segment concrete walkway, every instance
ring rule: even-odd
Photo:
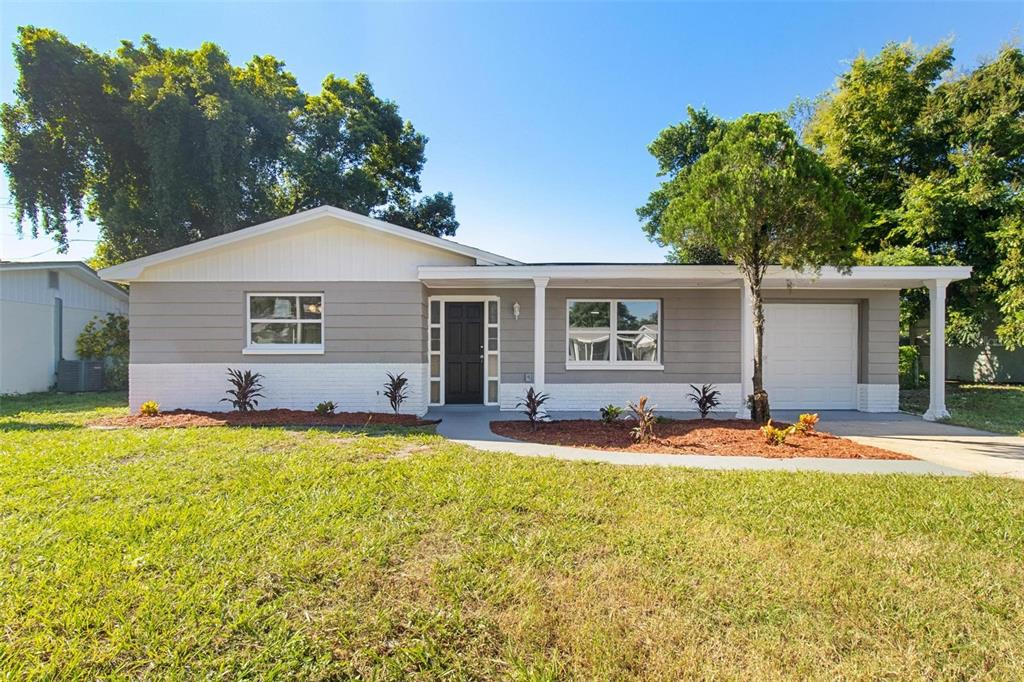
[[[852,412],[837,412],[833,414],[822,413],[822,420],[828,423],[823,427],[831,432],[861,443],[909,455],[934,464],[970,472],[1024,479],[1024,438],[997,434],[959,426],[925,421],[918,416],[902,413],[875,415]],[[779,418],[788,420],[796,415],[780,413]]]
[[[966,475],[973,472],[1024,477],[1024,439],[998,436],[970,429],[926,422],[918,417],[899,413],[880,415],[841,411],[821,412],[823,429],[857,441],[917,457],[918,461],[894,460],[863,460],[808,458],[777,459],[749,456],[651,454],[617,451],[607,451],[521,442],[496,435],[488,428],[491,420],[523,419],[522,415],[479,406],[448,406],[430,410],[428,418],[442,419],[437,432],[450,439],[484,451],[506,452],[523,456],[544,456],[577,461],[598,461],[616,464],[674,466],[724,470],[759,470],[816,471],[838,473],[894,473],[948,475]],[[557,419],[594,418],[594,413],[561,412],[551,415]],[[775,417],[785,421],[795,419],[795,415],[780,411]],[[665,413],[674,418],[695,418],[692,413]]]

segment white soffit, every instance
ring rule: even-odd
[[[547,286],[553,288],[615,286],[626,287],[709,288],[736,288],[742,285],[742,277],[735,266],[651,264],[630,265],[612,264],[560,264],[556,265],[528,265],[483,267],[465,266],[423,266],[419,268],[419,277],[427,286],[441,288],[476,284],[504,287],[532,286],[534,278],[549,278]],[[953,281],[969,278],[972,268],[964,266],[858,266],[845,273],[835,268],[823,268],[820,273],[801,273],[774,266],[767,271],[763,285],[767,289],[806,288],[865,289],[896,289],[921,287],[934,280]]]

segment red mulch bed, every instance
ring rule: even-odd
[[[757,426],[746,420],[695,420],[672,420],[656,424],[654,428],[655,437],[651,443],[643,445],[634,443],[630,433],[634,422],[625,419],[609,426],[598,420],[562,420],[539,424],[536,431],[531,431],[529,421],[493,421],[490,425],[493,433],[518,440],[545,444],[598,449],[654,453],[738,456],[757,456],[773,458],[812,457],[825,458],[911,460],[909,456],[865,445],[824,432],[791,435],[783,445],[767,445]],[[788,424],[773,421],[774,426],[786,428]]]
[[[175,410],[161,413],[155,416],[133,415],[103,418],[90,423],[91,426],[112,427],[171,428],[227,426],[338,426],[360,427],[380,425],[393,425],[410,427],[432,425],[437,421],[422,420],[414,415],[386,413],[352,412],[342,412],[324,416],[311,411],[283,409],[269,409],[249,412],[207,412],[187,410]]]

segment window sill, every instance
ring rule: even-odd
[[[322,346],[276,346],[269,345],[265,346],[249,346],[242,349],[242,355],[323,355],[325,351]]]
[[[616,363],[604,362],[602,363],[566,363],[565,367],[567,371],[584,370],[592,371],[597,370],[627,371],[631,370],[650,371],[663,371],[665,366],[661,364],[643,363],[630,363],[622,362]]]

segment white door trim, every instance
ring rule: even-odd
[[[485,295],[436,295],[428,297],[427,321],[428,371],[427,395],[430,406],[443,406],[445,402],[445,303],[450,302],[481,302],[484,306],[484,344],[485,348],[484,369],[483,405],[500,405],[501,384],[500,379],[500,329],[501,305],[499,296]],[[438,302],[439,312],[437,321],[433,316],[433,302]],[[491,383],[495,383],[495,393],[494,400],[489,400]],[[438,372],[436,377],[433,367],[433,357],[438,357]],[[434,349],[433,336],[435,328],[438,336],[438,348]],[[434,383],[438,386],[437,401],[432,400]],[[491,321],[491,302],[495,303],[495,319]],[[495,375],[491,374],[491,357],[494,357]],[[491,333],[494,329],[494,340],[492,345]]]

